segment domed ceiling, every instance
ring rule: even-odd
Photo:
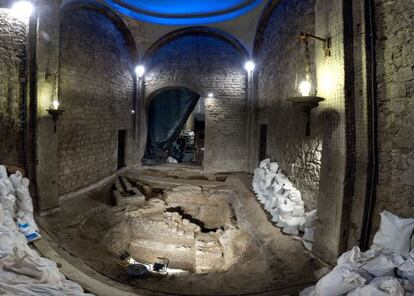
[[[166,25],[195,25],[219,22],[229,20],[237,17],[253,9],[265,0],[174,0],[106,0],[107,3],[114,9],[128,16],[142,21]]]

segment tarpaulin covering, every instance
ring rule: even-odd
[[[165,156],[165,151],[169,149],[178,136],[189,116],[193,110],[200,96],[196,93],[188,89],[182,88],[177,88],[164,91],[154,97],[150,104],[148,115],[148,135],[146,151],[144,161],[149,160],[162,160]]]

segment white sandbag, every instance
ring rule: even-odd
[[[278,209],[280,216],[284,217],[288,217],[291,216],[293,211],[294,207],[293,205],[285,204],[281,204]]]
[[[291,188],[289,194],[289,199],[293,202],[298,205],[301,205],[303,202],[300,191],[299,190],[295,188]]]
[[[27,249],[23,249],[15,247],[12,254],[0,259],[0,263],[2,264],[4,270],[12,271],[15,273],[27,276],[36,279],[40,283],[45,283],[52,284],[58,287],[62,287],[63,285],[64,276],[60,273],[57,267],[55,262],[49,260],[36,255],[32,252],[28,252]]]
[[[303,206],[299,206],[297,205],[295,206],[294,207],[294,208],[292,212],[292,216],[299,217],[303,217],[305,215],[305,211]]]
[[[5,178],[9,177],[8,176],[7,171],[5,166],[1,165],[0,166],[0,179]]]
[[[313,243],[308,241],[303,240],[302,242],[304,247],[305,247],[306,250],[311,251],[312,251],[313,247]]]
[[[312,286],[307,288],[306,288],[299,293],[299,296],[319,296],[316,293],[316,286]]]
[[[283,233],[293,235],[297,235],[299,234],[298,229],[300,221],[300,218],[296,217],[288,217],[286,220],[286,224],[282,230]]]
[[[267,159],[265,159],[260,162],[259,167],[262,168],[266,168],[270,165],[270,161],[271,162],[269,158]]]
[[[16,171],[13,175],[12,173],[9,178],[10,178],[11,183],[12,183],[14,188],[16,189],[17,187],[22,185],[22,179],[23,177],[20,171]]]
[[[316,292],[318,296],[339,296],[347,293],[359,287],[364,286],[367,279],[358,272],[354,270],[351,266],[345,264],[340,266],[335,267],[330,273],[325,276],[317,283],[316,288]]]
[[[402,284],[400,279],[393,277],[377,277],[372,280],[369,285],[377,288],[379,291],[388,293],[384,295],[399,296],[404,296],[405,294],[405,290]],[[373,294],[373,296],[376,296],[376,294]]]
[[[378,256],[366,261],[361,267],[366,271],[372,275],[376,277],[387,276],[395,276],[395,269],[405,261],[401,256],[397,255],[389,254],[384,254],[380,253]]]
[[[279,169],[279,166],[277,162],[272,162],[274,163],[270,163],[269,166],[269,170],[272,172],[277,173]]]
[[[167,163],[178,164],[178,160],[170,156],[167,158]]]
[[[16,190],[16,195],[17,199],[16,201],[19,209],[23,210],[26,213],[32,213],[33,215],[33,204],[32,199],[29,192],[28,188],[26,188],[22,186],[18,186]]]
[[[0,179],[0,196],[6,196],[12,193],[13,191],[13,186],[11,182],[8,178],[2,178],[4,179]]]
[[[306,213],[305,216],[305,227],[310,228],[314,226],[315,226],[316,217],[317,213],[317,210],[315,209],[311,211]]]
[[[8,211],[3,211],[3,220],[0,221],[0,258],[12,253],[15,247],[23,248],[27,248],[27,242],[24,236],[19,231],[16,224]]]
[[[398,266],[397,273],[398,276],[404,279],[406,279],[414,283],[414,259],[413,259],[410,257],[408,257],[406,261],[400,265]]]
[[[314,237],[315,227],[310,227],[312,228],[305,228],[304,234],[302,238],[303,238],[303,240],[310,242],[314,242]]]
[[[375,234],[373,242],[375,246],[383,249],[387,251],[393,252],[404,256],[408,254],[410,250],[410,241],[414,228],[414,219],[410,218],[401,218],[387,211],[382,211],[384,212],[380,213],[381,217],[380,227],[379,231]]]
[[[3,209],[11,214],[13,218],[15,217],[16,209],[16,198],[14,197],[15,196],[10,194],[6,196],[0,196],[0,204],[2,204]]]

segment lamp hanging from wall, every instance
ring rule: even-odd
[[[52,95],[54,99],[53,99],[52,103],[49,108],[49,109],[46,110],[50,116],[51,116],[54,123],[54,133],[56,133],[57,127],[57,122],[59,118],[64,112],[64,110],[60,108],[60,103],[58,99],[57,82],[58,73],[57,72],[55,73],[50,75],[53,79],[53,88]]]
[[[330,39],[328,38],[324,39],[310,34],[305,33],[301,33],[299,37],[300,37],[300,42],[304,44],[305,48],[304,69],[305,75],[304,79],[297,86],[296,95],[287,99],[288,101],[297,106],[306,114],[306,130],[305,135],[310,137],[310,118],[311,110],[319,106],[319,102],[324,101],[324,98],[317,96],[317,88],[313,85],[312,80],[312,71],[310,61],[309,38],[312,38],[316,40],[323,41],[324,43],[325,56],[330,56]]]

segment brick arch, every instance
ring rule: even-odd
[[[86,0],[76,0],[70,2],[66,4],[61,8],[60,15],[60,23],[68,15],[80,9],[88,9],[102,14],[109,18],[118,28],[122,33],[127,43],[132,57],[134,61],[134,65],[138,63],[138,52],[134,37],[132,35],[129,29],[121,18],[113,11],[105,5],[94,1]]]

